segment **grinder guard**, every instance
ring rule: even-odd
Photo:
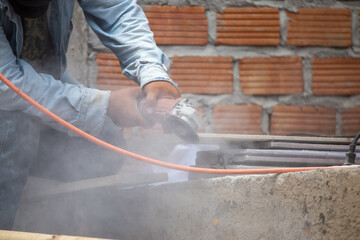
[[[154,114],[149,115],[143,107],[144,99],[140,102],[139,107],[140,111],[145,118],[151,121],[155,121],[161,123],[165,132],[170,132],[175,134],[179,137],[187,142],[196,143],[200,140],[196,131],[202,124],[202,119],[199,113],[192,105],[188,99],[184,98],[179,98],[177,99],[159,99]]]

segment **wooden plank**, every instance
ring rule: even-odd
[[[350,144],[354,138],[348,138],[326,137],[320,137],[298,136],[288,136],[266,135],[257,135],[235,134],[222,134],[202,133],[199,134],[201,144],[202,143],[207,143],[211,142],[215,143],[224,142],[253,142],[278,141],[304,142],[307,143],[323,143],[346,144]]]
[[[4,230],[0,230],[0,240],[52,240],[102,240],[107,240],[103,238],[93,238],[78,236],[57,235],[51,234],[36,233],[30,232],[10,231]]]
[[[24,193],[24,198],[27,200],[35,200],[49,196],[73,193],[74,192],[87,191],[96,189],[112,187],[121,188],[139,185],[154,183],[156,182],[167,181],[168,179],[167,173],[138,174],[135,175],[126,173],[122,173],[117,175],[95,178],[70,182],[44,181],[44,179],[34,177],[30,177],[27,184],[27,189]],[[39,187],[31,187],[34,186],[41,186],[41,190]]]

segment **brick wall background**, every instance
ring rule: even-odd
[[[138,2],[143,8],[149,20],[150,27],[159,46],[170,58],[172,62],[170,73],[184,95],[192,100],[195,106],[201,109],[206,124],[201,131],[219,133],[269,134],[284,134],[300,132],[331,135],[356,134],[360,129],[360,1],[247,1],[243,0],[233,1],[190,1],[143,0]],[[121,70],[116,58],[99,41],[91,29],[86,29],[88,45],[86,85],[112,90],[134,84],[121,74]]]

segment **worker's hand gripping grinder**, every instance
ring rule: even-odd
[[[147,112],[145,106],[145,99],[141,99],[138,103],[139,109],[144,118],[151,122],[159,122],[162,124],[164,131],[176,134],[179,137],[187,142],[193,143],[197,143],[199,141],[199,137],[196,131],[202,124],[202,118],[197,110],[193,106],[188,99],[184,98],[172,99],[167,99],[163,98],[158,100],[155,109],[152,113]]]

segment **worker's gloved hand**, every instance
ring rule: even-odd
[[[133,127],[137,126],[148,127],[148,123],[142,116],[139,111],[138,106],[138,100],[143,93],[139,87],[130,87],[110,92],[110,97],[107,114],[111,118],[114,123],[120,127],[124,128]]]
[[[143,93],[144,91],[146,101],[145,101],[144,105],[146,109],[147,113],[151,114],[155,110],[157,102],[160,98],[175,99],[181,97],[181,94],[177,87],[175,87],[172,83],[165,81],[156,81],[148,83],[143,89]]]

